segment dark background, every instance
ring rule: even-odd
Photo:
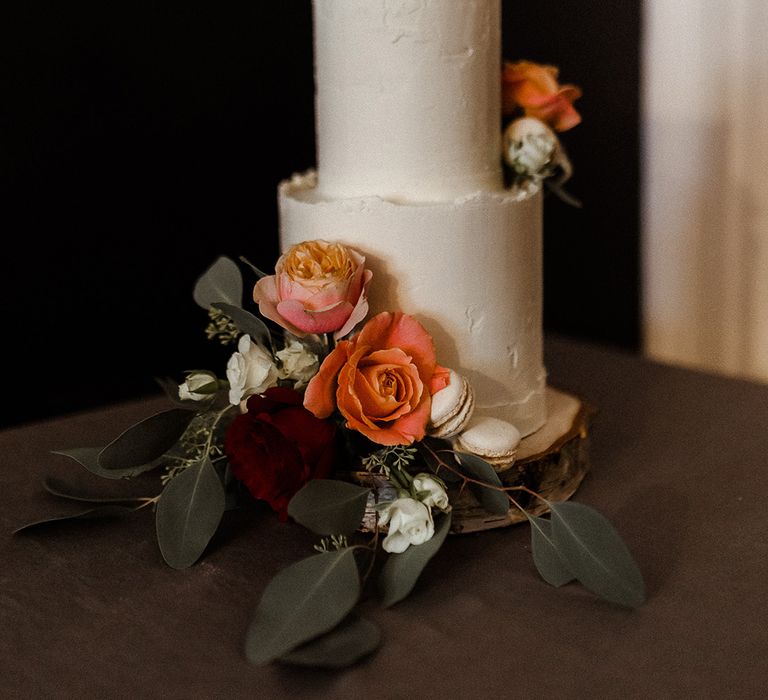
[[[204,339],[205,313],[190,300],[195,278],[218,254],[243,255],[268,270],[277,256],[275,187],[280,179],[314,164],[310,0],[279,2],[187,3],[182,9],[146,2],[32,2],[4,8],[0,23],[0,185],[4,249],[0,270],[4,326],[2,426],[155,392],[154,377],[201,366],[220,367],[228,354]],[[507,2],[504,8],[505,57],[559,64],[563,82],[577,82],[585,91],[577,104],[585,123],[563,136],[577,173],[567,188],[585,204],[577,211],[550,197],[545,206],[545,326],[548,330],[632,349],[638,349],[638,89],[640,0],[540,0]]]

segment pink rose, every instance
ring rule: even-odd
[[[347,335],[368,313],[367,288],[373,273],[364,268],[365,258],[354,250],[339,243],[332,243],[322,240],[314,240],[295,245],[283,254],[277,262],[275,275],[262,278],[255,286],[253,295],[261,314],[299,337],[307,334],[335,332],[336,339]]]

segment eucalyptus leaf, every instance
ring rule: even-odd
[[[106,503],[125,504],[146,501],[148,497],[118,496],[107,496],[95,493],[79,487],[73,486],[53,477],[46,477],[43,482],[43,486],[47,492],[57,497],[80,502],[93,503]]]
[[[253,314],[235,305],[224,303],[214,303],[213,307],[217,308],[227,315],[242,333],[249,335],[256,343],[261,345],[266,348],[272,348],[272,341],[270,332],[265,323]]]
[[[641,573],[621,537],[604,516],[588,506],[573,502],[550,503],[553,543],[566,565],[586,588],[607,600],[629,607],[637,607],[645,601],[644,583]]]
[[[246,643],[246,655],[253,664],[265,664],[282,657],[295,648],[331,630],[347,616],[360,597],[360,582],[353,548],[345,548],[338,551],[321,553],[302,560],[284,569],[274,577],[265,590],[247,634]]]
[[[487,484],[492,487],[501,487],[502,485],[497,473],[490,464],[481,458],[473,454],[461,452],[454,452],[466,474],[471,477]],[[505,492],[475,484],[471,484],[472,491],[484,509],[490,513],[500,515],[507,514],[510,508],[510,502]]]
[[[208,458],[187,468],[168,483],[162,493],[157,506],[156,523],[158,542],[163,558],[172,567],[178,569],[189,567],[199,559],[217,529],[225,509],[225,492],[216,470]]]
[[[65,450],[53,451],[53,454],[61,455],[69,458],[75,461],[92,473],[101,477],[111,479],[119,479],[131,477],[152,469],[157,465],[151,463],[124,469],[105,469],[99,465],[99,455],[104,448],[92,448],[84,447]]]
[[[528,514],[527,516],[531,527],[531,544],[534,563],[539,573],[546,582],[556,587],[560,587],[575,579],[574,575],[560,555],[552,539],[551,522],[543,518]]]
[[[215,302],[224,302],[238,307],[242,306],[243,288],[242,275],[238,266],[234,261],[225,256],[221,256],[200,276],[196,282],[193,294],[194,299],[197,304],[207,311]]]
[[[382,595],[382,603],[385,607],[389,607],[401,601],[409,595],[426,565],[441,547],[450,529],[451,512],[441,516],[436,526],[433,537],[425,543],[416,546],[412,545],[402,553],[396,554],[390,554],[381,572],[378,582]]]
[[[310,480],[292,499],[288,506],[288,514],[298,523],[320,535],[342,534],[347,535],[352,533],[360,526],[365,510],[370,489],[342,481],[326,479]]]
[[[174,446],[181,437],[194,416],[191,411],[175,408],[158,413],[143,420],[129,428],[104,448],[99,455],[98,460],[99,466],[106,470],[123,470],[150,463],[157,459]]]
[[[380,644],[381,633],[378,627],[369,621],[352,615],[331,631],[303,645],[283,656],[278,660],[288,664],[313,667],[338,669],[350,666],[362,658],[374,652]]]
[[[17,528],[12,534],[16,534],[43,526],[53,525],[61,522],[93,519],[123,517],[136,511],[141,506],[122,506],[112,504],[98,506],[71,514],[54,516],[47,517],[24,525]]]

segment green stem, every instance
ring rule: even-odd
[[[525,513],[526,511],[512,498],[508,492],[513,491],[524,492],[539,500],[549,507],[550,503],[543,496],[523,485],[513,486],[499,486],[487,483],[467,476],[459,470],[453,467],[441,459],[436,452],[426,445],[422,444],[422,447],[428,451],[435,460],[439,468],[443,468],[460,477],[465,483],[472,483],[490,489],[505,493],[513,505]],[[442,451],[449,454],[454,454],[452,451],[446,450]]]
[[[205,445],[202,459],[208,458],[211,450],[214,437],[215,436],[216,428],[223,417],[235,407],[230,405],[221,410],[215,417],[211,425],[209,434]]]

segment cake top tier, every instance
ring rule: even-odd
[[[500,151],[500,0],[313,0],[315,35],[316,122],[319,189],[322,196],[336,198],[377,196],[394,201],[415,202],[445,201],[483,190],[501,190]]]

